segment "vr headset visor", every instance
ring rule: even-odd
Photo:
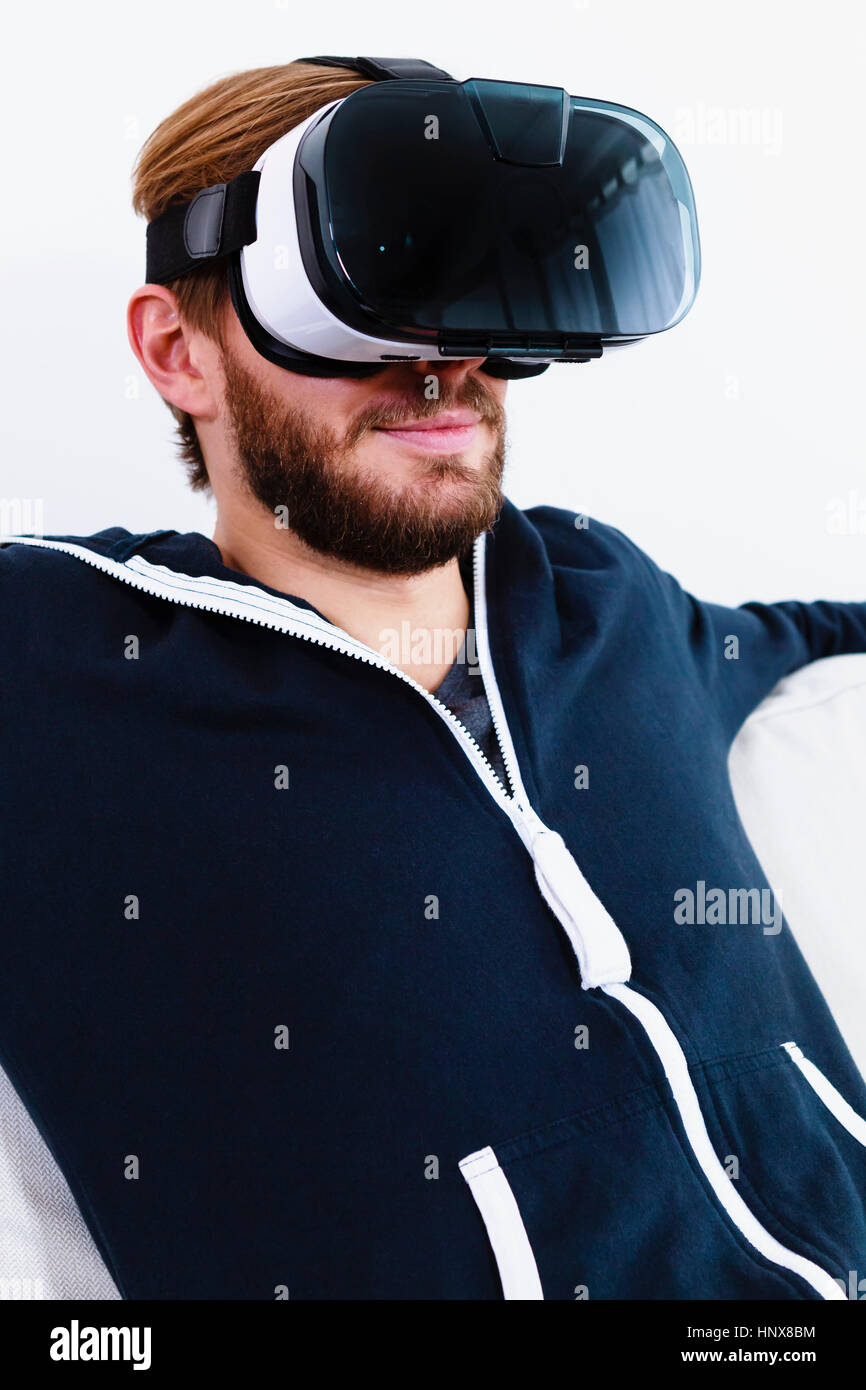
[[[282,366],[311,375],[368,375],[398,361],[484,357],[486,370],[501,376],[534,375],[553,361],[588,361],[615,347],[664,331],[682,320],[694,301],[701,269],[693,191],[681,156],[657,123],[627,107],[572,96],[558,88],[481,79],[460,82],[418,60],[303,59],[354,68],[382,79],[320,109],[269,147],[251,172],[200,192],[190,205],[172,208],[148,226],[148,281],[165,282],[214,257],[227,255],[230,295],[245,331],[258,352]]]

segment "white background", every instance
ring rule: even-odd
[[[1,87],[6,212],[2,223],[2,467],[0,498],[42,501],[45,533],[85,534],[109,526],[211,531],[212,505],[189,492],[172,446],[172,418],[141,374],[127,344],[124,321],[127,296],[144,278],[144,228],[128,206],[134,154],[156,123],[196,90],[228,72],[318,52],[424,56],[463,79],[472,75],[562,85],[574,94],[620,101],[654,117],[680,145],[694,183],[703,249],[703,283],[693,313],[669,334],[584,366],[554,366],[540,379],[510,386],[511,455],[506,490],[521,507],[545,502],[587,512],[621,527],[696,594],[732,604],[753,597],[866,597],[866,486],[862,430],[864,270],[862,73],[864,23],[853,3],[747,0],[701,5],[680,0],[503,0],[499,3],[334,0],[318,7],[281,0],[152,0],[135,6],[87,0],[74,5],[41,3],[4,20],[6,69]],[[836,501],[848,508],[847,535],[830,530]]]

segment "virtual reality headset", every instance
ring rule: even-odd
[[[272,144],[249,172],[199,191],[189,204],[173,206],[147,225],[147,282],[165,284],[217,258],[226,258],[230,296],[244,332],[260,355],[288,370],[311,376],[369,376],[399,362],[484,358],[483,370],[498,377],[535,376],[553,362],[584,362],[675,326],[692,306],[700,278],[700,251],[692,188],[683,160],[667,134],[649,118],[623,105],[571,96],[561,88],[474,78],[461,82],[421,59],[318,57],[297,61],[352,68],[374,82],[326,105]]]

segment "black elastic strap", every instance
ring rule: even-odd
[[[410,79],[424,79],[454,81],[453,77],[444,70],[423,60],[414,58],[356,57],[317,56],[300,58],[294,61],[330,66],[340,66],[352,69],[373,80]]]
[[[165,284],[195,268],[199,263],[240,249],[256,239],[256,202],[260,173],[256,171],[245,171],[227,184],[219,184],[200,190],[189,204],[175,205],[148,224],[146,232],[146,282]]]

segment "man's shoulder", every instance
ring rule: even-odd
[[[34,609],[75,594],[95,576],[94,566],[112,558],[120,547],[128,547],[136,538],[123,527],[112,527],[89,535],[28,535],[0,537],[0,611],[7,617]]]
[[[532,528],[539,538],[552,566],[579,571],[613,568],[644,578],[651,571],[657,571],[657,566],[647,553],[615,526],[587,513],[548,505],[539,505],[520,511],[509,504],[511,511],[521,518],[521,524]]]

